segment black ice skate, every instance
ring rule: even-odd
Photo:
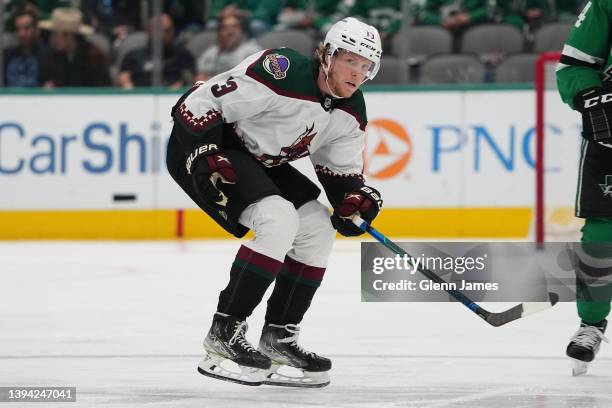
[[[215,378],[240,384],[257,386],[262,384],[271,365],[270,359],[256,350],[248,341],[245,336],[248,327],[246,322],[232,316],[216,313],[211,327],[204,341],[205,357],[198,366],[198,370],[201,374]]]
[[[608,321],[604,320],[596,325],[591,325],[582,321],[579,329],[572,338],[567,348],[566,352],[567,356],[573,359],[574,365],[572,372],[574,376],[585,374],[588,368],[588,364],[594,359],[600,347],[602,340],[608,343],[608,339],[604,335]]]
[[[297,344],[300,328],[295,324],[279,325],[269,323],[264,326],[259,344],[259,351],[269,357],[272,361],[272,365],[266,376],[263,384],[297,387],[324,387],[330,383],[328,372],[331,368],[331,360],[303,349]]]

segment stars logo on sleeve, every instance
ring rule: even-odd
[[[605,181],[603,184],[599,184],[599,185],[603,192],[604,197],[608,196],[612,198],[612,175],[606,175],[605,177]]]

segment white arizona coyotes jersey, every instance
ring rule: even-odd
[[[274,166],[309,155],[316,170],[337,175],[360,175],[363,170],[362,152],[364,147],[364,131],[367,123],[364,100],[361,91],[356,91],[351,98],[334,100],[322,94],[315,81],[315,63],[290,48],[279,48],[256,53],[231,70],[218,75],[203,83],[190,93],[179,107],[176,117],[196,134],[201,133],[204,138],[207,129],[220,123],[231,124],[246,149],[264,165]]]

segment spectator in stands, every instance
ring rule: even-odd
[[[0,4],[6,3],[5,12],[5,20],[6,28],[12,31],[13,16],[19,11],[30,11],[34,12],[39,20],[44,20],[50,18],[51,13],[55,8],[62,7],[72,7],[74,0],[7,0],[3,1],[0,1]]]
[[[402,0],[342,0],[339,4],[334,19],[349,16],[354,16],[378,29],[383,44],[383,52],[388,52],[391,44],[391,38],[400,30],[402,21],[401,4]]]
[[[328,31],[332,24],[339,19],[334,17],[339,5],[340,0],[286,0],[282,9],[277,19],[278,23],[274,28],[278,30],[289,29],[314,29],[322,36]]]
[[[472,25],[491,21],[491,15],[493,11],[488,7],[488,0],[426,0],[422,13],[419,17],[419,23],[430,25],[439,25],[449,30],[455,34],[459,34],[467,28]]]
[[[100,86],[110,86],[109,65],[107,56],[94,45],[86,41],[84,36],[93,33],[92,27],[82,24],[82,14],[78,9],[70,8],[56,8],[51,15],[51,19],[39,23],[40,27],[51,31],[50,42],[50,52],[46,52],[41,64],[41,78],[44,88],[75,86],[83,86],[87,87]]]
[[[525,25],[527,22],[527,6],[525,0],[496,0],[495,6],[492,10],[492,22],[509,24],[514,26],[523,31]],[[541,10],[537,9],[530,10],[529,15],[536,20],[541,14]]]
[[[127,36],[130,33],[141,28],[141,2],[130,0],[115,0],[111,1],[105,0],[81,0],[81,9],[87,21],[89,21],[96,31],[106,36],[116,45],[123,41]]]
[[[571,22],[575,22],[577,17],[585,6],[587,2],[586,0],[556,0],[551,4],[554,6],[554,10],[550,10],[549,12],[552,17],[555,21]],[[546,2],[546,4],[548,7],[551,3]]]
[[[4,19],[5,31],[10,32],[15,31],[14,22],[14,18],[16,14],[25,11],[31,12],[35,15],[37,19],[40,19],[40,11],[36,4],[35,0],[10,0],[5,3],[0,0],[0,7],[4,7]]]
[[[67,8],[74,7],[78,2],[74,0],[36,0],[32,2],[35,3],[39,9],[41,13],[39,17],[42,21],[50,18],[54,10],[58,8]]]
[[[219,19],[217,34],[217,44],[213,45],[206,49],[197,62],[197,71],[196,80],[206,80],[219,73],[224,72],[232,68],[249,56],[260,50],[260,47],[253,41],[246,38],[244,31],[244,21],[235,16],[227,16]]]
[[[554,21],[571,22],[575,22],[578,15],[586,4],[587,0],[524,0],[525,16],[531,27],[538,25],[542,25],[546,23]]]
[[[538,28],[545,23],[551,21],[551,18],[548,0],[497,0],[493,21],[513,25],[522,30],[528,28],[531,32]]]
[[[495,21],[512,24],[521,29],[527,27],[531,33],[547,23],[555,21],[574,22],[585,3],[586,0],[497,0]]]
[[[177,33],[187,32],[192,33],[202,31],[205,25],[204,18],[204,13],[205,1],[183,0],[164,0],[164,12],[171,17],[175,25],[175,29]]]
[[[277,0],[212,0],[211,10],[207,24],[207,29],[217,29],[218,22],[218,18],[230,15],[241,17],[249,20],[249,28],[250,34],[256,37],[268,31],[276,22],[281,6],[281,2]]]
[[[36,14],[30,10],[24,9],[13,14],[13,24],[18,44],[19,45],[5,49],[3,58],[4,64],[4,82],[5,86],[14,87],[36,87],[41,85],[40,70],[40,66],[43,56],[44,48],[40,40],[38,25],[38,18]]]
[[[183,47],[179,45],[174,45],[175,33],[172,18],[166,14],[161,14],[161,25],[163,50],[162,85],[176,89],[191,83],[194,71],[194,60],[190,53]],[[130,89],[136,86],[152,86],[153,54],[151,37],[154,23],[154,17],[148,23],[147,30],[149,37],[148,45],[143,48],[134,50],[128,53],[122,61],[118,78],[119,85],[125,89]]]

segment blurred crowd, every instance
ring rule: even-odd
[[[179,88],[190,84],[196,80],[205,80],[234,66],[247,56],[263,48],[274,46],[292,46],[290,39],[301,36],[302,53],[312,51],[332,23],[345,16],[355,16],[379,29],[384,49],[383,72],[387,58],[394,62],[388,65],[407,72],[393,75],[391,68],[379,79],[379,83],[418,82],[427,58],[435,56],[436,46],[432,41],[432,54],[414,58],[415,38],[411,37],[412,28],[432,27],[443,33],[450,40],[448,48],[436,51],[451,54],[467,54],[463,40],[469,31],[480,25],[499,25],[519,33],[523,42],[517,53],[534,52],[533,43],[538,32],[552,24],[560,24],[567,31],[584,5],[584,0],[258,0],[162,0],[162,15],[152,19],[151,1],[129,0],[5,0],[2,62],[4,87],[82,87],[118,86],[126,89],[153,85],[154,57],[152,39],[155,32],[159,32],[163,49],[160,87]],[[482,81],[494,81],[489,68],[496,68],[505,56],[491,58],[491,53],[476,56],[483,65]],[[427,40],[417,39],[427,48]]]

